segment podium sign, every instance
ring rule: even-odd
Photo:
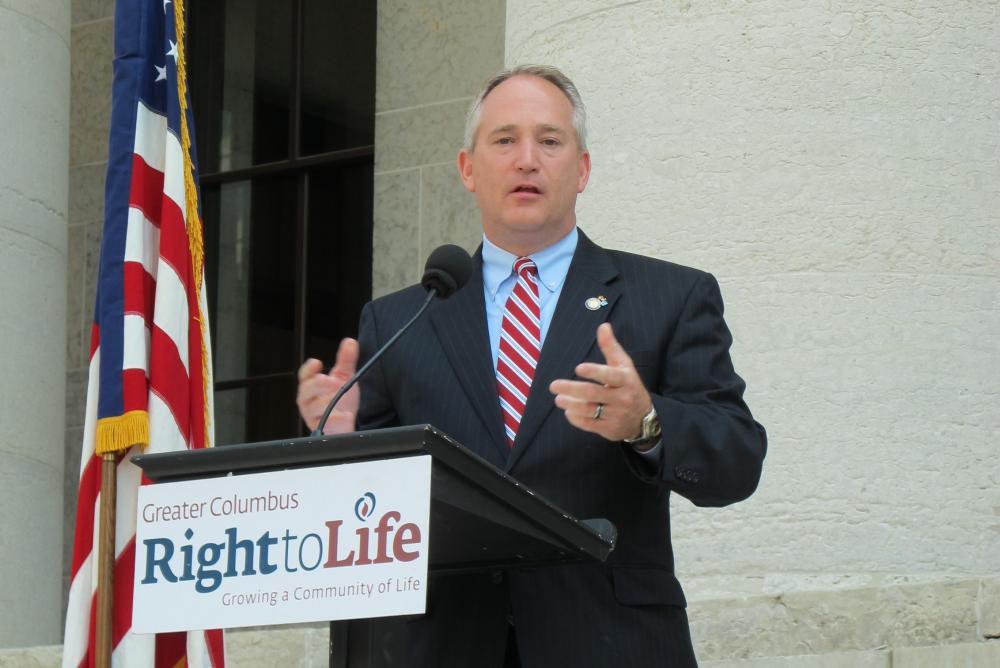
[[[135,632],[150,633],[376,617],[424,613],[428,565],[431,456],[423,455],[384,460],[156,484],[141,487],[138,496],[135,571],[132,627]]]

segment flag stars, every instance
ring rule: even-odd
[[[157,76],[154,82],[166,81],[167,77],[167,69],[164,65],[164,67],[155,66],[154,64],[154,68],[157,72]]]
[[[169,56],[173,58],[176,65],[176,63],[178,58],[177,43],[169,39],[168,42],[171,46],[170,50],[164,55]]]
[[[169,2],[172,0],[163,0],[163,10],[166,15],[167,9],[167,5],[171,3]]]

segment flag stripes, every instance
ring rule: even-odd
[[[171,48],[183,34],[181,0],[118,0],[115,16],[115,72],[102,249],[92,342],[70,591],[63,651],[63,667],[93,666],[95,658],[98,517],[101,492],[101,452],[118,452],[117,465],[112,661],[115,666],[225,666],[222,633],[216,631],[153,635],[132,634],[132,592],[134,579],[136,507],[139,486],[144,483],[140,470],[130,461],[144,444],[150,453],[211,446],[212,419],[205,294],[202,278],[200,221],[198,217],[197,191],[191,180],[194,159],[181,140],[181,118],[188,121],[182,82],[174,57],[182,47]]]

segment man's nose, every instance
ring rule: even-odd
[[[531,141],[522,141],[517,146],[515,166],[519,171],[534,171],[538,168],[537,153],[537,145]]]

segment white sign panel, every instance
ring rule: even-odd
[[[389,460],[142,486],[138,496],[134,593],[132,630],[139,634],[424,613],[427,581],[431,457],[418,456]]]

